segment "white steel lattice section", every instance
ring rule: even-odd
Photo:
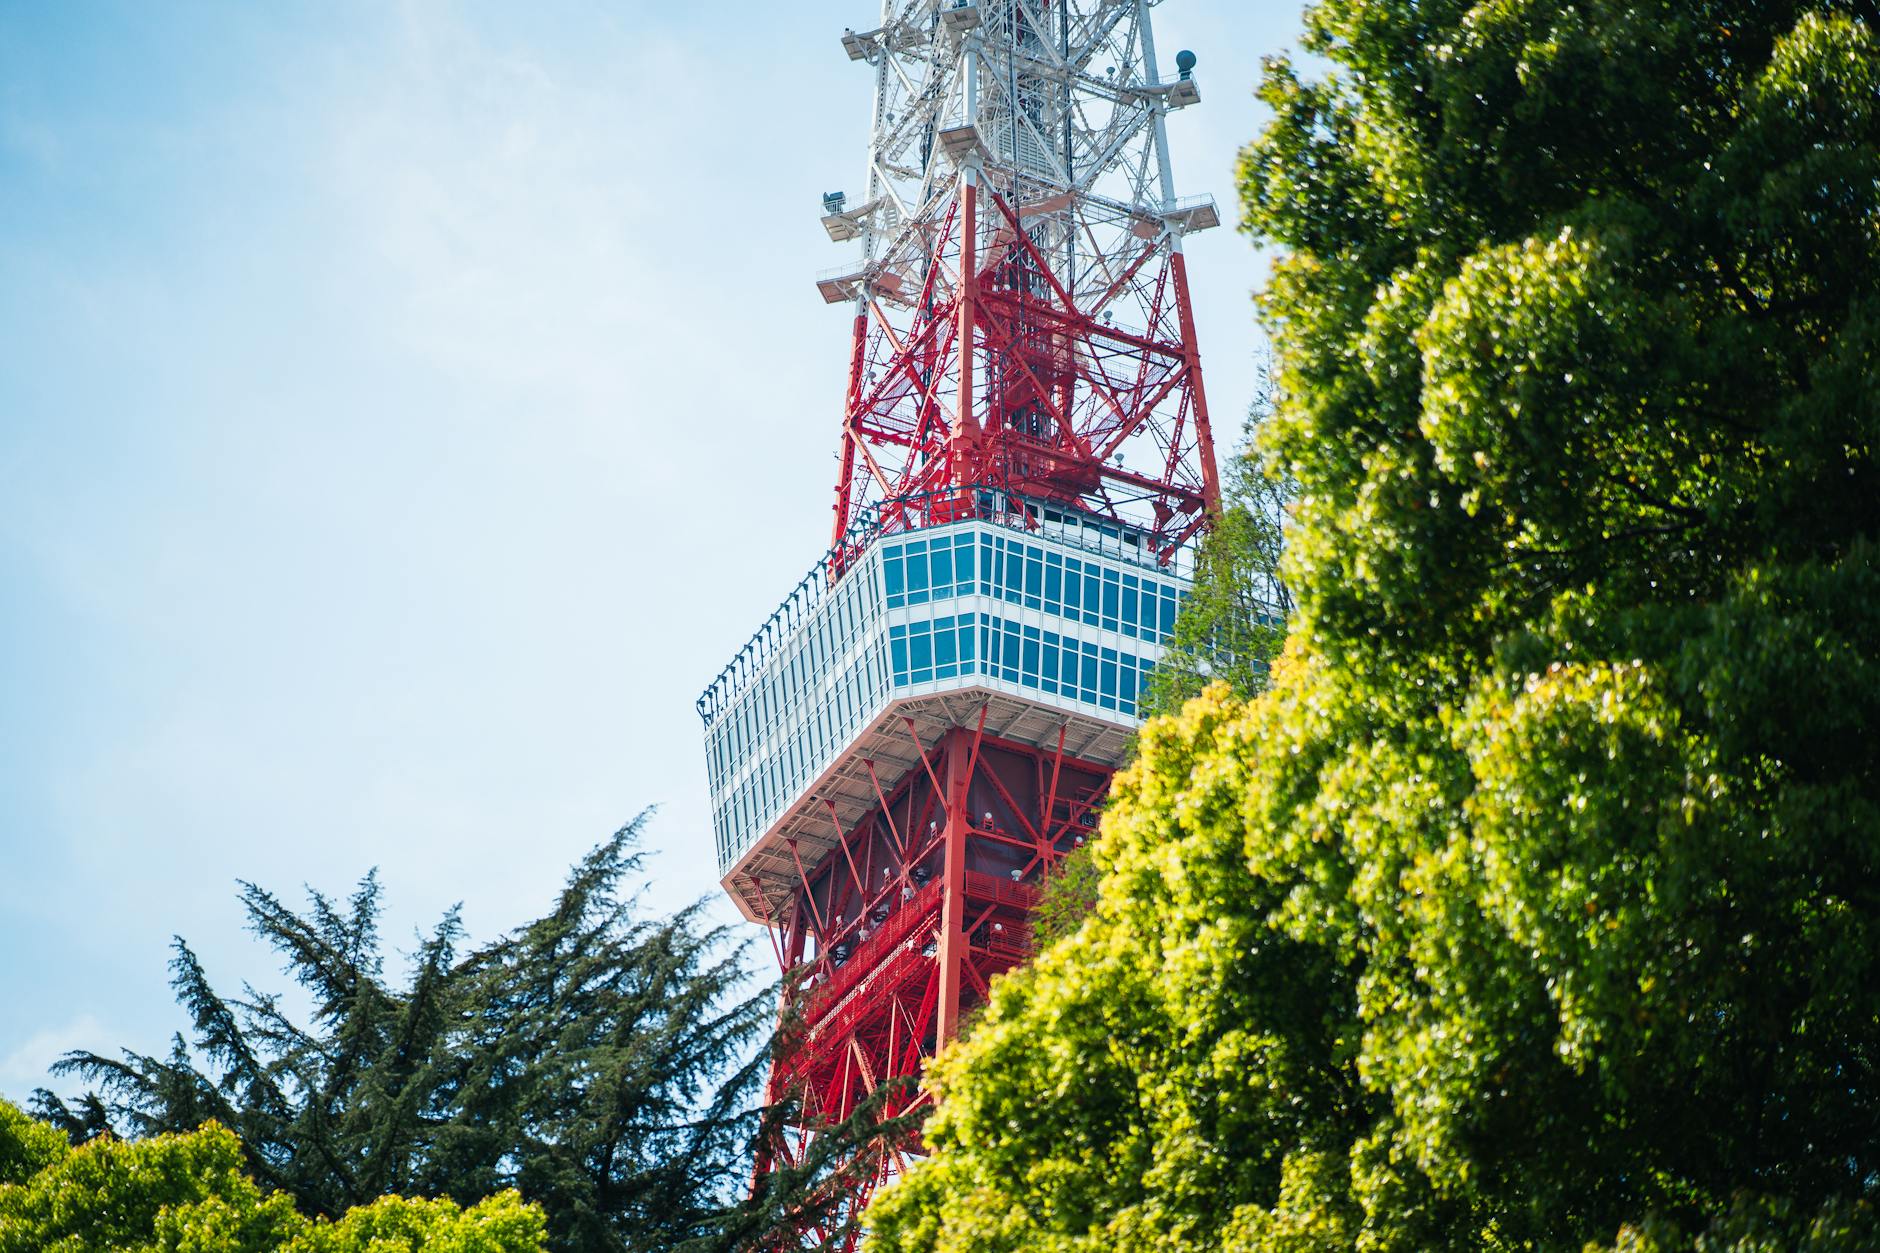
[[[1046,255],[1062,263],[1057,275],[1087,313],[1123,312],[1117,260],[1135,251],[1130,244],[1189,206],[1176,204],[1162,120],[1181,79],[1161,82],[1146,8],[1139,0],[979,0],[963,6],[948,0],[891,1],[883,6],[881,27],[844,39],[875,71],[874,122],[863,203],[845,214],[860,231],[866,271],[884,300],[910,300],[935,259],[934,225],[945,213],[961,162],[976,153],[990,188],[1022,210],[1027,231]]]

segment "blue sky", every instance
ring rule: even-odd
[[[695,695],[826,545],[848,317],[820,303],[811,276],[846,259],[817,224],[819,193],[858,184],[869,86],[836,42],[842,27],[873,25],[871,3],[653,5],[637,0],[121,4],[0,0],[0,1093],[22,1099],[65,1048],[158,1048],[182,1022],[167,989],[168,938],[186,935],[225,987],[282,985],[274,962],[242,930],[234,882],[343,893],[372,865],[386,881],[393,948],[456,901],[479,939],[534,915],[575,858],[644,805],[655,804],[647,902],[665,910],[715,890]],[[1179,193],[1213,192],[1231,216],[1233,155],[1260,122],[1251,93],[1260,58],[1296,40],[1295,0],[1170,0],[1155,11],[1159,47],[1195,49],[1205,101],[1172,122]],[[1244,237],[1224,228],[1190,240],[1198,323],[1217,431],[1236,431],[1254,384],[1250,294],[1265,265]]]

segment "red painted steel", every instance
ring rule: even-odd
[[[1117,277],[1105,288],[1078,300],[1031,237],[1024,214],[994,188],[967,178],[946,212],[935,219],[935,258],[919,291],[862,298],[852,348],[833,522],[838,569],[865,539],[964,517],[974,491],[993,489],[1046,500],[1144,529],[1166,559],[1196,535],[1219,508],[1219,487],[1185,268],[1180,250],[1160,238],[1143,239],[1132,255],[1112,258]]]
[[[770,1099],[795,1098],[802,1118],[770,1146],[759,1170],[803,1160],[819,1130],[844,1121],[886,1082],[907,1081],[875,1114],[884,1119],[923,1109],[929,1099],[913,1086],[925,1061],[954,1031],[961,1015],[984,1002],[992,980],[1030,957],[1032,917],[1044,878],[1093,832],[1095,810],[1109,785],[1110,769],[1086,760],[989,736],[977,725],[952,729],[922,753],[925,759],[878,795],[881,802],[841,835],[841,848],[803,876],[788,908],[776,921],[798,990],[788,1041],[772,1070]],[[856,1248],[860,1235],[852,1219],[921,1146],[912,1133],[896,1141],[879,1136],[830,1184],[842,1192],[835,1212],[776,1236],[773,1248]],[[854,867],[875,869],[874,881],[864,882]]]

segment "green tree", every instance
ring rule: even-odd
[[[545,1248],[543,1215],[508,1191],[464,1210],[449,1200],[410,1200],[389,1195],[331,1220],[304,1218],[286,1193],[266,1191],[246,1173],[243,1149],[234,1134],[213,1122],[189,1133],[158,1135],[134,1144],[107,1135],[73,1150],[59,1131],[0,1101],[0,1253],[424,1253],[540,1253]]]
[[[178,1036],[169,1056],[71,1054],[56,1067],[98,1086],[76,1109],[47,1091],[37,1096],[41,1115],[83,1137],[102,1104],[132,1138],[188,1130],[211,1118],[236,1131],[255,1177],[315,1214],[334,1217],[392,1192],[442,1196],[468,1205],[513,1187],[544,1209],[555,1249],[656,1249],[728,1235],[753,1221],[742,1201],[774,1002],[770,990],[750,987],[740,951],[694,907],[664,919],[645,918],[621,885],[638,865],[636,820],[577,864],[550,912],[490,944],[464,952],[455,910],[423,939],[401,984],[387,979],[379,935],[380,887],[370,875],[344,905],[315,892],[304,914],[250,883],[240,895],[253,930],[281,954],[292,977],[313,997],[311,1020],[294,1022],[275,995],[224,998],[180,938],[172,965],[175,990],[193,1020],[191,1040]]]
[[[1270,416],[1271,401],[1263,389],[1250,414],[1247,445],[1230,458],[1223,475],[1222,513],[1198,545],[1191,593],[1185,599],[1165,656],[1149,680],[1143,710],[1149,715],[1173,713],[1213,682],[1223,682],[1243,697],[1265,688],[1268,667],[1282,644],[1293,601],[1280,574],[1283,528],[1290,489],[1283,477],[1267,473],[1256,461],[1251,446],[1261,423]]]
[[[875,1206],[878,1249],[1793,1249],[1871,1249],[1880,1169],[1880,662],[1880,379],[1880,14],[1869,0],[1494,0],[1326,0],[1308,11],[1309,45],[1332,69],[1313,82],[1276,60],[1262,89],[1275,119],[1242,164],[1248,226],[1286,250],[1262,305],[1277,345],[1278,405],[1261,438],[1267,464],[1298,484],[1285,568],[1298,605],[1268,692],[1247,703],[1218,688],[1146,728],[1094,848],[1102,878],[1095,915],[1023,973],[1001,981],[971,1035],[934,1065],[933,1158]]]

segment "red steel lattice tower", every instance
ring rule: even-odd
[[[1173,77],[1158,70],[1148,0],[885,0],[879,26],[841,37],[849,57],[872,70],[874,101],[865,193],[825,195],[823,223],[833,241],[859,244],[859,261],[818,280],[825,301],[852,309],[853,337],[841,431],[831,548],[701,698],[722,882],[746,917],[765,926],[796,989],[798,1032],[774,1065],[771,1096],[795,1095],[801,1114],[760,1170],[794,1157],[891,1079],[914,1076],[996,977],[1029,955],[1031,914],[1042,879],[1094,830],[1096,810],[1139,718],[1137,702],[1188,587],[1190,546],[1219,510],[1219,491],[1182,251],[1183,236],[1219,223],[1212,200],[1175,198],[1165,132],[1168,112],[1199,101],[1191,53],[1178,54]],[[858,1213],[919,1145],[880,1137],[839,1180],[842,1204],[778,1242],[852,1247]],[[926,1099],[910,1088],[881,1111],[903,1113]]]

